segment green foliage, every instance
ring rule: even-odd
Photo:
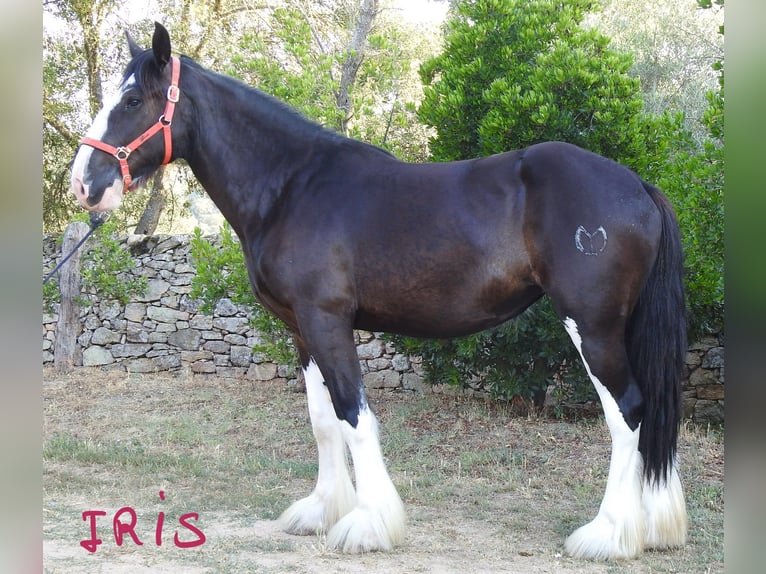
[[[417,81],[410,64],[417,54],[425,51],[428,37],[415,38],[395,25],[378,18],[375,32],[368,36],[365,55],[349,94],[351,99],[351,117],[346,118],[337,101],[343,62],[347,55],[344,39],[348,33],[349,15],[339,8],[332,14],[323,14],[321,9],[306,10],[299,0],[293,0],[265,15],[265,25],[249,30],[238,39],[238,49],[231,57],[227,72],[286,102],[309,118],[330,129],[339,130],[344,123],[348,123],[348,135],[388,149],[404,160],[425,160],[426,129],[417,121],[415,98],[412,87]]]
[[[223,223],[220,234],[220,246],[203,237],[200,229],[195,227],[190,253],[196,269],[196,274],[193,280],[190,296],[201,301],[200,310],[211,315],[220,298],[228,298],[235,304],[253,306],[257,304],[249,285],[249,281],[240,246],[228,223]]]
[[[454,20],[449,23],[445,52],[423,64],[421,75],[426,85],[424,99],[419,111],[420,120],[435,127],[438,135],[431,143],[433,158],[438,161],[462,159],[506,151],[544,141],[561,140],[576,144],[621,162],[637,170],[645,168],[653,151],[647,149],[642,133],[648,128],[642,115],[643,105],[639,79],[629,76],[631,58],[610,49],[608,39],[594,30],[585,30],[580,24],[593,3],[589,0],[569,0],[562,2],[551,0],[481,0],[458,3]]]
[[[669,161],[658,181],[658,185],[665,190],[675,207],[681,227],[685,254],[686,286],[689,315],[690,339],[694,340],[709,332],[719,332],[723,327],[724,291],[724,258],[723,145],[710,140],[705,143],[702,151],[695,153],[681,152]]]
[[[134,275],[131,271],[137,264],[128,250],[116,240],[114,230],[114,222],[108,221],[95,231],[93,235],[96,241],[88,246],[87,250],[82,257],[82,267],[81,272],[83,292],[93,292],[103,299],[114,299],[125,305],[133,296],[145,294],[147,287],[146,277]]]
[[[77,134],[72,134],[76,130],[69,128],[77,121],[77,106],[72,104],[73,98],[69,90],[76,79],[75,63],[77,59],[77,52],[73,46],[63,41],[57,43],[48,38],[44,38],[43,84],[43,134],[42,138],[43,150],[42,162],[43,178],[43,229],[47,231],[62,231],[76,209],[76,203],[69,191],[70,162],[77,146]]]
[[[100,298],[116,300],[125,305],[133,296],[145,294],[147,287],[146,277],[133,275],[132,271],[136,266],[136,262],[127,249],[123,247],[115,237],[115,223],[110,220],[97,229],[82,248],[84,251],[81,257],[81,284],[82,292],[96,295]],[[42,287],[43,308],[50,313],[60,300],[59,282],[54,274]],[[82,213],[75,216],[75,220],[84,221],[88,219],[87,214]],[[83,304],[87,301],[83,298]]]
[[[60,295],[59,284],[55,277],[51,277],[47,282],[42,284],[42,291],[43,309],[47,312],[51,313],[54,309],[54,305],[60,301]]]
[[[665,165],[657,184],[664,189],[675,205],[682,231],[686,261],[686,283],[690,317],[690,336],[692,340],[710,332],[719,332],[723,327],[724,299],[724,63],[720,59],[711,66],[718,74],[719,90],[707,92],[708,107],[702,117],[702,123],[708,135],[701,149],[694,149],[677,154]],[[711,8],[711,0],[698,0],[701,8]],[[715,5],[723,7],[723,0],[716,0]],[[719,33],[725,32],[721,26]]]
[[[285,325],[258,303],[251,289],[243,254],[239,243],[228,224],[224,223],[220,232],[220,243],[203,237],[200,228],[195,228],[190,251],[196,273],[192,281],[191,297],[200,301],[200,311],[211,314],[219,301],[223,298],[229,298],[233,303],[249,307],[251,311],[251,324],[256,331],[264,337],[263,342],[254,346],[254,352],[261,353],[274,362],[285,365],[297,365],[297,359],[291,336]]]
[[[723,38],[716,38],[716,31],[722,16],[718,10],[700,10],[697,1],[691,0],[602,0],[600,11],[588,17],[588,21],[609,38],[614,49],[631,53],[633,61],[629,72],[641,80],[641,91],[646,111],[653,113],[682,110],[684,114],[684,127],[691,131],[695,142],[700,143],[708,136],[700,120],[707,106],[705,94],[715,87],[715,76],[709,67],[723,51]]]
[[[244,34],[239,41],[240,50],[234,55],[228,72],[256,85],[264,91],[294,106],[304,114],[321,124],[331,127],[339,125],[342,113],[335,104],[335,93],[339,86],[332,73],[333,68],[337,65],[337,55],[332,53],[316,53],[312,48],[313,40],[311,27],[298,8],[285,6],[276,9],[271,17],[269,30],[256,30]],[[272,53],[278,47],[279,57]]]

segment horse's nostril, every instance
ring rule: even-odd
[[[72,192],[76,198],[81,204],[85,205],[89,200],[89,186],[85,185],[79,178],[73,178],[71,182],[71,188]]]

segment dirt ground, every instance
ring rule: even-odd
[[[636,560],[612,562],[577,561],[562,554],[565,535],[594,516],[603,493],[609,457],[608,434],[601,420],[570,422],[513,416],[500,404],[441,395],[372,394],[370,398],[381,422],[383,451],[409,517],[406,543],[389,554],[342,555],[326,549],[321,536],[297,537],[279,531],[273,521],[290,502],[311,492],[316,471],[315,452],[306,413],[305,396],[278,384],[261,384],[212,378],[130,374],[79,368],[68,375],[44,371],[44,435],[43,552],[45,573],[202,573],[425,572],[430,573],[505,572],[510,573],[723,572],[723,433],[684,426],[679,449],[690,517],[689,545],[673,552],[648,552]],[[112,519],[125,506],[136,510],[138,546],[127,534],[119,547],[113,535]],[[178,548],[172,538],[177,532],[182,542],[195,538],[180,525],[179,516],[198,512],[199,519],[193,522],[205,535],[205,543],[192,548]],[[81,515],[90,509],[107,513],[97,519],[97,535],[104,542],[91,554],[79,542],[90,538],[89,525]],[[165,513],[161,546],[155,544],[159,512]],[[157,497],[162,489],[168,500]]]

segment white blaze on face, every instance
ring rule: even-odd
[[[112,184],[107,186],[99,202],[92,205],[88,202],[92,178],[89,172],[90,161],[93,153],[106,153],[87,145],[81,145],[76,155],[72,166],[71,181],[71,190],[83,208],[90,211],[111,211],[119,207],[122,200],[124,185],[120,176],[116,177]],[[113,109],[119,105],[123,95],[135,82],[135,77],[131,74],[117,91],[106,99],[104,105],[95,118],[93,123],[86,133],[87,137],[101,141],[108,127],[108,118]],[[115,167],[119,165],[117,159],[113,158]]]

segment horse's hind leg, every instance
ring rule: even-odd
[[[635,557],[643,551],[645,540],[645,525],[642,504],[642,458],[638,450],[641,412],[643,403],[639,389],[631,374],[621,329],[617,329],[614,335],[581,333],[577,324],[572,318],[566,317],[564,323],[566,330],[580,353],[589,376],[599,395],[612,440],[612,451],[605,493],[597,515],[591,522],[578,529],[566,539],[565,548],[572,556],[602,559]]]
[[[356,505],[356,496],[350,477],[346,457],[346,450],[340,422],[336,416],[323,377],[316,363],[312,360],[304,370],[308,407],[314,436],[317,442],[318,458],[318,475],[316,487],[311,495],[295,502],[281,515],[279,521],[282,529],[289,533],[304,535],[327,531]]]
[[[687,520],[686,505],[677,465],[674,463],[667,478],[661,478],[657,481],[650,481],[644,478],[642,498],[646,528],[645,548],[664,549],[683,546],[686,542],[687,530]]]

